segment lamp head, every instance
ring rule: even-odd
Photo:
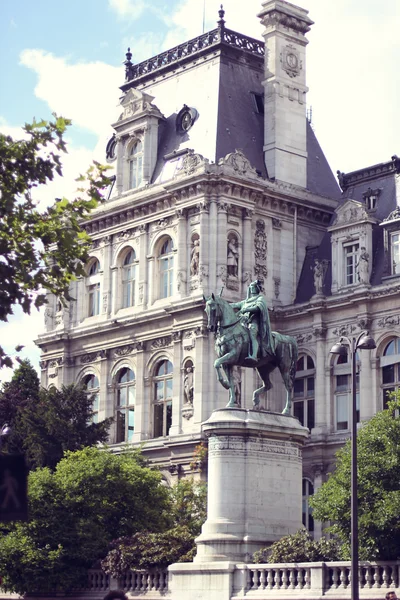
[[[347,356],[349,349],[347,345],[342,342],[342,340],[340,340],[340,341],[334,344],[331,349],[329,353],[342,356]]]
[[[8,436],[11,432],[11,428],[6,422],[1,429],[0,434],[1,437],[6,436]]]
[[[371,350],[377,347],[374,339],[369,335],[369,332],[366,332],[361,338],[358,343],[357,345],[357,349],[364,349]]]

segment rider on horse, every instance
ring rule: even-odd
[[[248,327],[251,343],[251,350],[249,347],[249,354],[247,360],[256,362],[259,358],[258,356],[259,344],[258,335],[261,342],[261,358],[269,354],[274,354],[274,346],[272,338],[268,309],[265,297],[261,293],[261,282],[257,279],[249,284],[246,300],[230,304],[234,308],[239,308],[238,314],[241,318],[241,322]]]

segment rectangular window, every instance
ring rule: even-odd
[[[164,407],[162,403],[158,404],[154,404],[154,436],[155,438],[164,436],[163,435],[163,411]]]
[[[304,379],[296,379],[294,383],[294,397],[303,397],[304,395]]]
[[[391,235],[391,253],[392,271],[391,269],[392,274],[400,274],[400,234],[396,233]]]
[[[299,402],[294,402],[293,407],[293,412],[295,417],[298,418],[301,424],[304,425],[304,402],[302,401],[297,401]]]
[[[100,283],[99,283],[89,286],[89,300],[88,315],[89,317],[98,315],[100,312]]]
[[[345,272],[345,285],[350,285],[354,284],[358,282],[356,268],[358,260],[359,248],[359,243],[344,246]]]
[[[132,441],[134,432],[134,408],[130,408],[128,411],[128,441]]]
[[[125,441],[125,437],[126,417],[125,412],[126,411],[122,410],[121,411],[117,411],[116,430],[116,443],[120,443]]]
[[[336,397],[336,430],[348,430],[349,426],[348,417],[349,419],[349,415],[348,394],[337,394]]]

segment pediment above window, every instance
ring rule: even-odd
[[[329,231],[332,231],[350,226],[355,224],[364,223],[376,223],[377,221],[367,211],[364,203],[354,200],[349,200],[337,208],[335,212],[336,213],[334,223],[329,227]]]
[[[121,100],[121,106],[124,110],[117,121],[135,120],[144,116],[149,115],[163,118],[163,116],[157,107],[152,104],[154,97],[142,91],[134,89],[130,89]]]

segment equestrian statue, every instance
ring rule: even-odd
[[[298,353],[297,342],[293,337],[271,331],[268,309],[266,300],[262,293],[262,286],[258,279],[249,284],[246,299],[235,303],[230,303],[223,299],[221,295],[204,298],[209,330],[215,333],[216,337],[215,343],[217,358],[214,363],[218,380],[224,388],[229,389],[229,400],[227,407],[232,409],[235,405],[235,386],[232,372],[235,365],[252,368],[256,368],[264,384],[253,392],[253,408],[260,408],[260,394],[268,391],[272,386],[269,375],[275,368],[279,368],[287,393],[285,406],[282,414],[290,414],[292,394],[294,383]]]

